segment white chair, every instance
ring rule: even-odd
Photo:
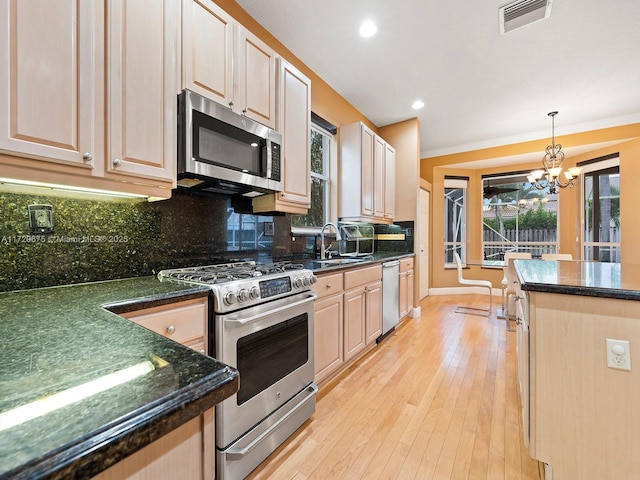
[[[490,305],[488,309],[464,306],[459,305],[455,311],[455,313],[470,314],[485,316],[491,316],[492,310],[492,285],[490,281],[484,280],[472,280],[463,278],[462,271],[462,262],[457,252],[454,252],[454,256],[457,267],[458,281],[461,285],[484,287],[489,289],[489,295]]]
[[[508,312],[507,313],[508,305],[508,292],[507,294],[508,286],[507,272],[508,268],[510,259],[531,259],[532,257],[530,252],[507,252],[504,256],[505,267],[503,269],[503,278],[501,283],[502,295],[502,318],[507,318]],[[507,320],[507,327],[510,331],[508,323],[508,318]]]
[[[509,252],[504,254],[505,267],[503,268],[502,291],[502,310],[506,323],[507,331],[513,331],[516,329],[510,327],[510,319],[514,317],[514,313],[510,307],[509,296],[515,294],[514,283],[515,277],[511,263],[512,260],[517,259],[531,259],[532,257],[530,252]]]
[[[558,254],[542,254],[541,259],[544,260],[573,260],[572,254],[560,253],[556,253]]]

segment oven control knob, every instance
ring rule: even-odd
[[[237,297],[240,302],[243,302],[249,299],[249,292],[245,289],[241,289],[238,293]]]
[[[237,298],[235,294],[232,292],[227,292],[224,296],[223,300],[226,305],[231,305],[235,303]]]
[[[310,285],[312,285],[316,283],[317,281],[317,277],[314,275],[312,274],[308,277]]]
[[[311,283],[310,278],[309,276],[305,276],[303,279],[303,282],[304,286],[310,286]]]
[[[294,287],[297,288],[301,288],[303,285],[303,281],[301,277],[298,277],[294,279]]]
[[[252,286],[249,292],[249,295],[251,299],[258,299],[260,296],[260,289],[256,286]]]

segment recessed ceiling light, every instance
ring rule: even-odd
[[[412,108],[417,110],[419,109],[422,109],[425,105],[423,101],[419,100],[413,101]]]
[[[360,35],[363,37],[367,38],[373,36],[377,31],[377,25],[371,21],[369,20],[368,20],[363,22],[359,30]]]

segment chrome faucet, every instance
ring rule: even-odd
[[[328,250],[325,246],[324,234],[325,230],[328,226],[332,226],[336,232],[336,241],[342,241],[339,229],[334,223],[328,222],[322,227],[321,232],[321,238],[320,257],[322,260],[326,259],[326,255],[329,254],[329,258],[331,258],[331,246],[330,244]]]

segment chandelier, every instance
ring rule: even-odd
[[[561,179],[562,165],[564,158],[564,154],[561,150],[562,146],[555,143],[554,126],[554,120],[558,112],[554,111],[547,114],[552,118],[552,135],[551,144],[546,147],[545,154],[542,159],[544,170],[536,170],[530,173],[527,178],[533,189],[542,190],[548,189],[548,194],[554,194],[558,193],[560,188],[573,187],[576,183],[581,170],[581,167],[573,167],[564,172],[564,180]]]

